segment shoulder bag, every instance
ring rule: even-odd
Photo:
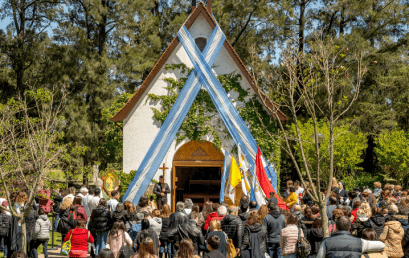
[[[129,258],[135,254],[135,253],[132,248],[132,247],[126,244],[125,243],[125,233],[124,231],[122,238],[123,236],[122,242],[122,246],[120,250],[119,257],[120,258]]]
[[[67,241],[62,245],[60,254],[63,256],[68,256],[71,250],[71,240],[73,233],[75,229],[74,228],[71,232],[71,234],[69,240]]]
[[[311,246],[309,242],[303,237],[301,237],[300,229],[298,227],[298,239],[296,245],[296,253],[298,258],[307,258],[311,251]]]

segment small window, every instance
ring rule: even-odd
[[[198,37],[200,38],[196,38],[195,41],[196,45],[197,45],[201,52],[203,52],[204,49],[207,43],[207,39],[202,37]]]

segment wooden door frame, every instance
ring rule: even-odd
[[[220,167],[221,169],[221,175],[223,175],[223,169],[224,161],[173,161],[172,168],[172,212],[176,212],[176,167]]]

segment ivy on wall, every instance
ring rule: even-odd
[[[275,144],[268,132],[273,133],[277,132],[277,128],[275,123],[270,114],[265,111],[255,95],[247,101],[244,99],[249,96],[249,92],[243,89],[240,84],[241,76],[235,73],[219,75],[218,79],[226,92],[234,91],[238,93],[237,100],[244,103],[244,107],[236,107],[244,121],[246,121],[251,133],[257,142],[264,155],[272,162],[274,163],[278,174],[280,157],[280,147]],[[203,137],[210,134],[213,138],[213,142],[216,148],[221,149],[222,138],[229,139],[231,137],[219,115],[214,114],[218,112],[207,91],[203,89],[201,89],[191,107],[177,134],[177,145],[186,138],[203,142]],[[176,80],[172,78],[167,78],[163,79],[171,85],[165,88],[169,90],[169,95],[162,95],[148,94],[148,100],[157,101],[162,101],[162,109],[152,108],[154,112],[154,118],[163,124],[178,96],[192,70],[188,68],[185,64],[179,64],[175,65],[166,65],[165,70],[174,70],[178,69],[185,77]],[[233,152],[237,153],[237,148]]]

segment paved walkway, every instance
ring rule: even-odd
[[[48,257],[51,258],[68,258],[68,256],[62,256],[60,253],[61,249],[60,247],[56,247],[54,248],[49,248],[48,251]],[[44,258],[44,254],[40,254],[39,253],[38,258]],[[90,257],[89,255],[88,257]]]

